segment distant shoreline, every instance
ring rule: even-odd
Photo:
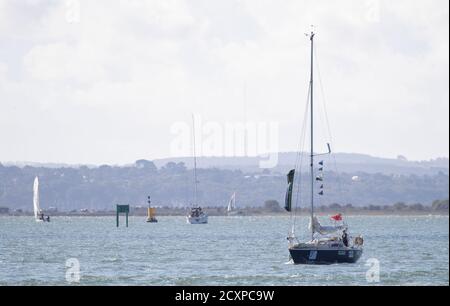
[[[345,216],[449,216],[449,212],[423,211],[403,211],[405,212],[397,211],[384,212],[376,211],[362,211],[358,212],[340,212]],[[115,212],[111,211],[109,212],[76,213],[47,213],[52,217],[111,217],[116,216]],[[243,213],[230,217],[289,217],[290,213],[280,212],[257,212],[259,213],[241,212]],[[178,212],[166,213],[158,213],[156,217],[182,217],[187,215],[187,209],[184,213]],[[12,213],[10,214],[0,214],[0,217],[33,217],[31,213],[16,214]],[[324,217],[331,216],[337,212],[316,212],[317,216]],[[212,217],[225,217],[228,215],[210,212],[206,209],[204,210]],[[146,214],[138,213],[130,213],[129,217],[146,217]],[[300,212],[296,215],[308,217],[310,215],[306,212]]]
[[[326,206],[325,205],[317,207],[314,212],[317,216],[330,216],[338,213],[349,216],[406,216],[449,215],[449,200],[435,200],[431,206],[425,206],[419,203],[407,205],[401,201],[392,205],[379,206],[375,205],[356,207],[350,204],[343,206],[336,203]],[[266,200],[263,207],[243,207],[236,210],[233,215],[240,216],[291,216],[276,200]],[[116,216],[116,211],[114,206],[106,210],[97,211],[93,209],[88,209],[65,211],[59,211],[56,209],[44,209],[43,214],[51,216]],[[154,206],[157,216],[186,216],[189,211],[189,207]],[[12,210],[0,207],[0,216],[33,216],[33,212],[29,211],[16,210]],[[220,206],[218,207],[202,207],[205,212],[210,216],[227,216],[227,208]],[[149,209],[145,206],[130,206],[129,215],[146,217]],[[298,207],[292,210],[298,215],[310,216],[310,209],[305,207],[300,208]]]
[[[400,202],[390,206],[378,206],[374,205],[359,207],[355,207],[349,204],[344,206],[337,204],[332,204],[328,206],[320,206],[315,209],[314,214],[320,216],[331,216],[339,213],[348,216],[419,216],[438,215],[449,216],[449,210],[448,200],[435,200],[431,206],[425,206],[421,204],[414,204],[410,205]],[[276,200],[267,200],[263,207],[244,207],[236,210],[233,215],[238,216],[291,216]],[[113,209],[97,211],[89,209],[65,211],[59,211],[55,209],[44,209],[43,214],[51,216],[115,216],[117,212]],[[186,216],[189,211],[189,207],[154,206],[156,212],[156,216]],[[210,216],[227,216],[227,209],[224,207],[202,207],[205,212]],[[16,210],[12,211],[8,209],[0,211],[0,216],[33,216],[33,212]],[[147,217],[147,207],[139,206],[130,206],[129,216],[136,216]],[[294,213],[299,216],[310,216],[310,208],[297,208]]]

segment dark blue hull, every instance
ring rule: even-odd
[[[362,249],[331,250],[311,249],[300,249],[292,248],[288,250],[292,259],[295,264],[314,264],[323,265],[339,263],[356,263],[362,255]]]

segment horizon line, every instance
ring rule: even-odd
[[[100,163],[85,163],[63,162],[58,162],[50,161],[46,162],[40,161],[0,161],[0,165],[19,165],[23,167],[25,166],[42,165],[48,164],[49,165],[59,165],[74,166],[78,167],[83,166],[90,166],[97,167],[105,165],[122,167],[132,165],[136,163],[136,161],[143,160],[151,161],[151,162],[167,160],[186,159],[192,158],[192,156],[175,156],[171,157],[158,157],[150,159],[144,158],[139,158],[133,161],[126,163],[114,163],[110,162]],[[345,152],[337,152],[332,155],[342,155],[346,154],[351,155],[351,154],[369,157],[379,159],[394,160],[415,163],[436,161],[442,159],[450,160],[449,156],[439,156],[428,159],[407,159],[403,154],[398,154],[397,157],[392,157],[378,156],[365,153]],[[278,152],[266,153],[254,156],[198,156],[198,158],[234,159],[240,159],[245,158],[254,159],[263,157],[270,154],[297,154],[300,152],[290,151],[280,151]],[[310,154],[307,152],[301,152],[301,154]],[[402,156],[406,158],[404,159],[398,158]]]

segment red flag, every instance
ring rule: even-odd
[[[339,213],[339,214],[332,216],[331,215],[331,219],[333,219],[335,221],[342,221],[342,214]]]

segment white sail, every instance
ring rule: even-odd
[[[235,195],[237,194],[233,193],[233,195],[232,195],[228,204],[227,211],[230,212],[235,210],[236,208],[235,199]]]
[[[34,181],[33,190],[33,201],[34,215],[36,220],[40,220],[40,214],[42,213],[40,208],[39,199],[39,180],[37,176]]]

